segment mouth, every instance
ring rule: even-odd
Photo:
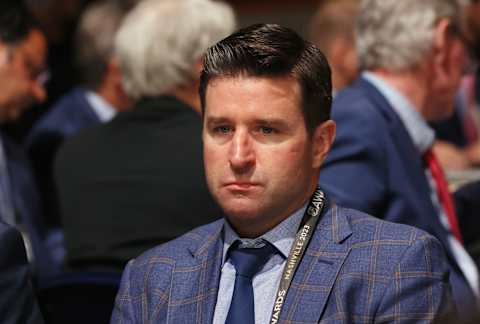
[[[229,182],[224,184],[224,188],[225,187],[230,190],[237,191],[245,191],[253,189],[259,186],[259,184],[254,182],[236,181],[232,182]]]

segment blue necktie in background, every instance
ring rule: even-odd
[[[240,242],[236,240],[229,251],[229,255],[230,261],[234,266],[236,270],[236,275],[232,299],[225,324],[251,324],[255,323],[254,306],[254,299],[252,283],[252,279],[263,267],[270,257],[276,253],[276,248],[266,241],[264,247],[254,248],[239,248]]]

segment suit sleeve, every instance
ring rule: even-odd
[[[132,279],[131,277],[134,260],[130,260],[123,273],[119,291],[117,294],[114,307],[112,314],[111,320],[110,324],[126,324],[141,323],[135,319],[135,313],[133,305],[133,299],[134,297],[131,292]]]
[[[39,324],[43,322],[31,284],[30,279],[30,270],[26,258],[25,250],[22,238],[19,232],[13,228],[0,222],[0,317],[2,324],[15,324],[19,323],[32,324]]]
[[[448,278],[448,268],[443,250],[438,240],[427,234],[420,235],[406,250],[394,270],[393,277],[383,295],[375,316],[377,322],[381,323],[385,322],[406,323],[415,323],[450,322],[446,320],[453,318],[455,310]]]
[[[333,112],[333,118],[337,124],[337,132],[334,144],[320,172],[319,184],[339,205],[359,210],[378,217],[382,216],[379,211],[384,210],[387,199],[387,183],[388,179],[387,160],[384,141],[387,130],[384,126],[385,122],[371,109],[368,102],[359,102],[353,107],[349,107],[348,103],[335,105]]]

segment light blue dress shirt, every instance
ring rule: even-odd
[[[275,246],[279,253],[271,257],[264,266],[261,271],[254,276],[252,281],[254,296],[255,323],[269,323],[277,291],[281,278],[281,276],[297,232],[304,214],[307,204],[306,204],[274,228],[260,237],[255,239],[250,239],[240,238],[226,221],[223,231],[223,235],[224,241],[222,266],[217,301],[214,313],[213,324],[221,324],[225,323],[232,298],[235,280],[235,268],[227,258],[227,252],[232,243],[239,238],[242,242],[241,247],[255,247],[260,241],[265,240],[269,242]]]
[[[92,91],[86,91],[86,99],[101,122],[105,123],[109,121],[115,117],[116,113],[115,108],[111,105],[103,98]]]

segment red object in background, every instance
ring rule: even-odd
[[[435,155],[431,149],[430,149],[425,152],[423,157],[426,164],[430,170],[433,178],[436,184],[437,194],[440,202],[447,216],[451,231],[458,241],[463,244],[463,241],[452,197],[448,189],[448,185],[446,180],[442,169]]]

